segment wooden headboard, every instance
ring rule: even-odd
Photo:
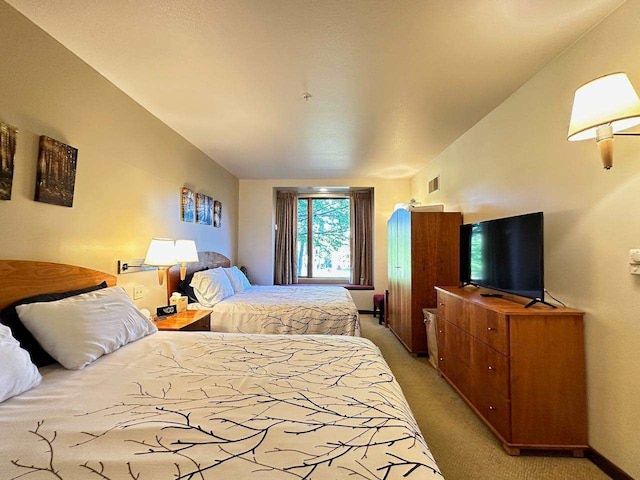
[[[187,264],[187,275],[191,273],[209,268],[223,267],[227,268],[231,266],[231,262],[229,258],[217,252],[198,252],[199,262]],[[179,266],[173,266],[169,271],[167,277],[167,300],[171,295],[172,293],[178,291],[180,282],[180,271]]]
[[[116,286],[116,277],[106,273],[82,267],[64,264],[31,261],[9,260],[0,260],[0,310],[20,299],[40,294],[63,292],[93,286],[105,281],[110,286]]]

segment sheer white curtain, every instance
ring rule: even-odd
[[[278,191],[276,199],[276,222],[277,228],[275,242],[275,258],[274,283],[278,285],[289,284],[294,284],[298,282],[297,269],[297,204],[298,196],[297,192],[287,191]]]

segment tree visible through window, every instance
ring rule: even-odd
[[[350,279],[350,202],[348,198],[298,198],[298,242],[297,246],[298,264],[298,277],[321,278]]]

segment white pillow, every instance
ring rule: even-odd
[[[241,293],[251,287],[251,285],[244,273],[236,266],[229,268],[223,268],[224,272],[228,277],[235,293]]]
[[[42,378],[36,366],[33,364],[27,351],[21,348],[18,341],[12,336],[11,331],[7,326],[0,324],[0,402],[29,390],[40,384]]]
[[[21,321],[32,334],[42,347],[47,352],[67,369],[81,369],[103,355],[110,353],[131,342],[157,331],[157,327],[137,309],[122,287],[111,287],[52,302],[35,303],[17,306],[16,310]]]
[[[198,302],[207,307],[211,307],[225,298],[234,295],[234,290],[227,276],[222,268],[218,268],[197,272],[194,275],[190,284],[193,288]]]

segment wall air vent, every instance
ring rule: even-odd
[[[429,182],[428,189],[429,194],[439,190],[440,187],[439,182],[439,175],[430,180]]]

